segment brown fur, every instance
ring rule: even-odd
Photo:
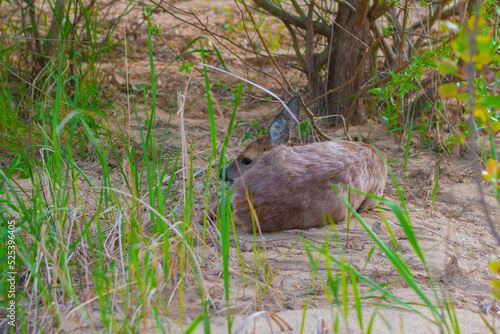
[[[291,118],[287,118],[288,124],[281,133],[272,129],[279,116],[270,127],[270,135],[258,139],[252,143],[220,175],[235,181],[232,189],[234,193],[231,203],[235,223],[242,225],[248,230],[253,230],[251,211],[248,200],[250,195],[261,231],[276,231],[297,228],[303,229],[324,226],[327,216],[335,222],[341,222],[347,218],[348,211],[331,185],[335,184],[382,196],[387,177],[387,167],[385,161],[379,155],[373,146],[360,142],[332,141],[292,147],[284,146],[296,124]],[[352,191],[350,195],[350,205],[358,211],[365,211],[376,206],[375,200]],[[297,117],[301,107],[292,100],[288,106]],[[337,189],[342,196],[347,199],[349,195],[349,190],[338,187]],[[248,165],[243,164],[244,158],[253,161]]]

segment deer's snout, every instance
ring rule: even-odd
[[[224,180],[227,182],[227,181],[231,181],[230,180],[227,175],[226,170],[226,168],[221,168],[219,175],[219,179]]]

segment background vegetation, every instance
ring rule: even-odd
[[[224,165],[233,129],[250,128],[244,140],[266,130],[258,121],[247,123],[234,121],[243,97],[262,101],[299,95],[308,118],[299,129],[306,142],[332,139],[327,130],[341,125],[348,140],[350,126],[379,121],[405,149],[405,159],[399,162],[406,172],[412,133],[418,133],[420,148],[473,161],[476,182],[491,232],[500,246],[500,238],[491,209],[485,201],[485,179],[498,200],[500,169],[494,141],[500,129],[498,116],[499,8],[495,1],[434,1],[404,2],[343,0],[301,1],[243,0],[229,7],[215,1],[212,15],[225,14],[226,24],[203,21],[195,9],[186,12],[179,3],[119,1],[106,2],[61,0],[19,1],[0,0],[0,227],[1,305],[5,310],[9,301],[7,280],[11,277],[7,255],[8,221],[15,220],[17,327],[2,326],[9,332],[52,332],[73,330],[72,320],[77,317],[80,330],[118,332],[210,330],[210,317],[224,314],[228,332],[242,332],[247,322],[234,329],[233,309],[237,310],[234,283],[252,287],[255,293],[248,322],[264,313],[283,328],[288,326],[276,313],[259,308],[263,296],[275,296],[273,281],[281,265],[271,265],[259,235],[253,235],[254,263],[245,263],[227,202],[221,202],[219,226],[211,226],[200,214],[214,193],[226,193],[225,185],[216,182],[219,169]],[[301,239],[309,259],[309,272],[332,306],[333,331],[349,324],[348,312],[355,312],[360,331],[371,332],[377,311],[367,318],[363,311],[364,304],[411,311],[443,332],[461,331],[453,303],[429,268],[409,215],[405,197],[406,183],[400,184],[391,172],[399,201],[380,198],[381,218],[393,240],[390,244],[381,240],[355,211],[352,216],[366,229],[374,244],[368,256],[379,249],[393,265],[400,278],[418,297],[418,304],[393,294],[388,286],[394,282],[377,283],[345,257],[338,234],[326,234],[322,245]],[[201,160],[187,138],[184,120],[187,93],[197,87],[207,109],[210,138]],[[423,283],[410,268],[385,214],[392,211],[427,276]],[[199,36],[176,46],[155,17],[159,12],[171,15],[169,23],[198,30]],[[220,263],[223,297],[215,301],[206,285],[207,256]],[[165,98],[159,88],[163,73],[169,73],[168,81],[175,84],[175,92]],[[180,145],[172,145],[172,118],[180,119]],[[129,77],[141,60],[150,72],[133,82]],[[215,124],[222,105],[226,108],[227,130],[222,133]],[[304,320],[314,289],[309,286],[303,305]],[[159,103],[169,116],[164,123],[158,124]],[[161,53],[171,56],[165,66],[156,65]],[[499,281],[493,279],[494,297],[498,297]],[[498,259],[491,264],[492,273],[499,273]],[[316,332],[325,332],[327,326],[320,320]],[[439,177],[435,178],[432,202],[433,206]]]

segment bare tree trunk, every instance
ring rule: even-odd
[[[346,0],[358,10],[357,14],[345,5],[339,5],[339,10],[336,18],[332,45],[335,51],[330,60],[327,82],[327,89],[330,90],[339,86],[352,79],[356,75],[356,80],[342,89],[330,95],[327,109],[322,111],[324,115],[340,115],[346,118],[359,88],[370,80],[372,65],[370,58],[367,58],[358,73],[356,74],[356,70],[367,51],[370,43],[370,22],[366,17],[368,0]],[[365,120],[357,106],[351,119],[351,123],[356,124],[362,124]],[[328,123],[343,125],[342,117],[331,117]]]

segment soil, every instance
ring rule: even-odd
[[[397,183],[405,189],[404,196],[410,217],[430,271],[426,271],[393,213],[387,210],[383,212],[398,244],[398,254],[405,258],[412,273],[424,287],[428,297],[435,302],[453,301],[461,329],[465,333],[488,332],[481,315],[496,327],[498,308],[490,296],[490,283],[493,277],[487,265],[499,249],[491,233],[481,206],[470,159],[455,155],[439,154],[421,147],[418,134],[413,135],[408,162],[404,171],[406,141],[385,132],[384,125],[371,120],[368,124],[349,129],[351,137],[361,135],[387,154]],[[284,332],[299,333],[304,319],[304,331],[308,333],[318,328],[318,318],[325,321],[324,327],[333,332],[334,314],[340,314],[322,287],[327,272],[324,260],[320,261],[315,274],[302,238],[321,247],[328,236],[331,254],[337,257],[341,255],[336,242],[337,237],[345,259],[366,276],[379,284],[392,282],[386,288],[403,300],[417,303],[415,307],[425,315],[431,317],[411,288],[404,282],[387,257],[375,244],[360,223],[353,219],[348,227],[346,222],[330,227],[267,233],[255,241],[240,228],[236,228],[237,238],[232,237],[229,260],[231,271],[231,313],[233,317],[233,330],[246,324],[241,333],[280,332],[280,327],[271,319],[276,314],[291,327]],[[199,66],[189,75],[178,71],[182,63],[178,60],[169,65],[177,56],[157,36],[153,36],[155,71],[166,69],[158,78],[156,125],[159,140],[170,121],[164,152],[180,150],[183,134],[192,148],[198,193],[195,203],[198,215],[204,207],[203,192],[207,186],[214,196],[216,175],[212,175],[209,186],[205,183],[206,167],[211,148],[210,126],[204,79]],[[196,251],[202,259],[203,279],[210,303],[211,329],[213,333],[227,332],[227,306],[225,302],[223,272],[219,243],[208,238],[205,247],[200,243]],[[365,300],[362,309],[365,329],[374,311],[378,314],[373,325],[373,332],[438,333],[440,328],[416,313],[402,310],[388,303]],[[227,49],[215,42],[215,37],[206,35],[220,50],[226,66],[233,73],[247,78],[244,70],[249,69],[249,78],[286,100],[278,74],[267,58],[251,56],[222,39]],[[142,7],[138,7],[123,19],[112,37],[130,41],[128,77],[131,84],[140,84],[151,76],[147,56],[147,31],[141,17]],[[209,22],[216,32],[227,35],[223,24],[239,25],[240,12],[235,4],[219,0],[193,1],[173,1],[176,7],[196,13],[202,22]],[[173,332],[182,332],[201,311],[197,287],[186,280],[182,315],[176,308],[178,297],[170,286],[165,293],[167,299],[174,292],[171,307],[171,320],[161,320]],[[163,38],[178,53],[185,52],[185,47],[202,33],[159,9],[153,13],[153,21],[161,25]],[[243,96],[236,115],[236,121],[268,120],[280,106],[265,100],[269,95],[254,86],[250,96]],[[110,103],[127,107],[127,90],[120,85],[125,77],[124,47],[116,47],[105,67],[110,91],[116,88]],[[215,102],[215,122],[219,148],[227,131],[232,108],[229,103],[233,93],[227,87],[214,85],[211,92]],[[395,248],[385,222],[378,211],[369,211],[360,215],[385,244]],[[276,51],[283,54],[280,58],[293,87],[303,87],[306,82],[302,74],[286,65],[286,54],[293,55],[290,41],[286,39]],[[67,310],[61,309],[61,316],[70,332],[91,332],[87,320],[72,313],[69,305]],[[241,140],[250,127],[241,122],[229,141],[228,159],[233,159],[242,149]],[[361,332],[353,304],[346,317],[349,328],[340,320],[340,332]],[[93,167],[96,163],[81,160],[79,165],[98,185],[102,170]],[[484,182],[486,200],[494,220],[498,221],[498,205],[488,185]],[[239,79],[208,69],[212,80],[216,78],[232,88]],[[130,90],[135,99],[141,122],[146,120],[143,93]],[[401,204],[395,183],[389,179],[383,196]],[[231,41],[247,46],[244,29],[232,32]],[[107,19],[112,20],[124,10],[124,4],[114,3]],[[184,117],[174,105],[180,90],[185,97]],[[272,282],[264,293],[256,287],[255,280],[266,282],[271,276]],[[101,312],[94,309],[88,311],[98,330]],[[207,56],[207,63],[222,69],[218,57],[211,54]],[[133,141],[140,142],[139,132],[134,120],[131,127]],[[155,320],[147,316],[143,325],[156,332]],[[198,53],[189,53],[184,57],[191,62],[202,62]],[[340,139],[344,132],[326,128],[327,135]],[[96,203],[90,192],[83,204],[91,209]],[[109,164],[114,167],[123,157],[123,147]],[[429,283],[429,275],[439,287],[436,298]],[[118,112],[109,114],[119,123],[124,122],[123,116]],[[268,18],[270,29],[278,29],[279,23]],[[246,323],[247,319],[261,310],[261,316]],[[181,188],[182,181],[179,175],[173,186]],[[197,22],[191,15],[182,15],[191,22]],[[196,233],[201,233],[203,227],[195,226]],[[179,207],[173,211],[181,214],[183,208]],[[362,291],[368,295],[366,286],[361,285]],[[194,332],[201,333],[203,329],[201,325]],[[244,262],[246,275],[241,275]],[[116,172],[115,181],[122,182]],[[286,28],[279,36],[286,37]],[[257,255],[266,258],[261,263]],[[241,252],[241,260],[238,256],[237,246]],[[307,139],[294,138],[296,142]]]

